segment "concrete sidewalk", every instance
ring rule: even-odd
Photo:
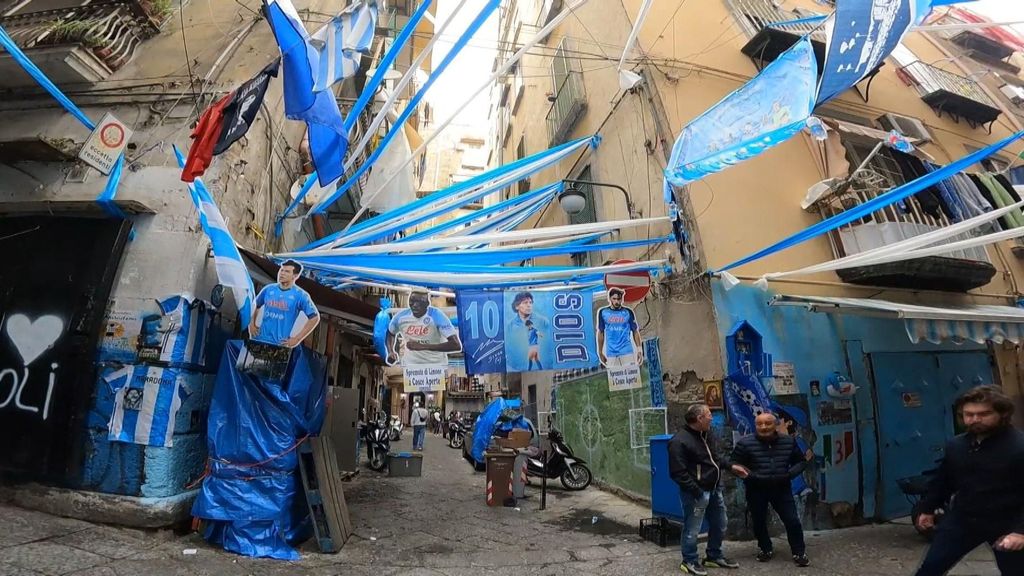
[[[345,489],[356,532],[338,555],[321,555],[310,542],[303,546],[301,562],[291,563],[240,557],[209,546],[197,534],[177,535],[170,531],[150,532],[96,525],[0,505],[0,576],[75,575],[79,576],[276,575],[385,575],[397,574],[546,576],[551,575],[601,575],[618,576],[678,573],[679,553],[677,544],[663,549],[637,537],[638,520],[651,514],[645,508],[594,488],[577,493],[564,492],[556,482],[550,485],[547,511],[539,511],[539,488],[530,490],[518,508],[490,508],[485,505],[484,473],[478,473],[439,437],[427,434],[422,478],[389,478],[364,469]],[[828,575],[899,576],[912,574],[926,546],[909,525],[887,524],[807,535],[812,566],[798,570],[783,553],[771,563],[759,564],[754,560],[755,546],[750,542],[727,542],[726,552],[743,565],[724,574],[738,576]],[[978,550],[951,574],[958,576],[998,576],[989,550]],[[396,448],[409,449],[411,433]],[[778,542],[777,551],[786,552],[785,542]]]

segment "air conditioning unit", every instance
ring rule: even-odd
[[[882,128],[887,131],[895,130],[907,137],[918,140],[919,143],[932,142],[932,137],[926,126],[919,120],[915,118],[892,113],[886,113],[878,118],[877,120]]]

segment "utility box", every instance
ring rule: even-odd
[[[399,453],[389,453],[388,465],[389,469],[389,476],[396,477],[418,477],[422,475],[422,455],[406,452]]]
[[[680,498],[680,488],[670,476],[669,467],[668,443],[673,435],[658,435],[650,437],[650,445],[652,512],[653,516],[675,520],[679,522],[683,522],[683,516]]]

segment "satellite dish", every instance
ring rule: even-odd
[[[303,199],[303,204],[310,206],[314,206],[320,199],[324,197],[326,189],[320,186],[318,181],[314,181],[312,187]],[[308,175],[301,175],[291,187],[290,192],[290,197],[293,201],[297,197],[303,185],[308,177]],[[329,187],[333,190],[336,184],[333,184]]]

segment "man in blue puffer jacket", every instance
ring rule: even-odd
[[[733,472],[739,477],[745,479],[746,496],[754,532],[759,545],[758,561],[767,562],[774,556],[772,543],[768,529],[768,506],[773,507],[786,528],[787,536],[794,562],[799,566],[808,566],[802,527],[791,488],[791,480],[803,472],[806,465],[805,456],[799,448],[794,437],[778,434],[776,416],[766,412],[757,416],[755,420],[756,434],[743,437],[735,444],[731,459]]]

